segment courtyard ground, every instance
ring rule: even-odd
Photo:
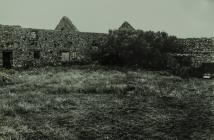
[[[169,140],[183,140],[187,139],[202,140],[214,140],[214,101],[213,97],[214,93],[214,81],[194,78],[190,79],[184,79],[171,75],[166,72],[154,72],[142,70],[121,69],[101,67],[74,66],[72,67],[51,67],[16,71],[14,70],[3,70],[2,72],[11,78],[11,81],[0,84],[0,139],[27,139],[31,140],[42,139],[78,139],[82,140],[105,139],[143,139],[154,140],[158,139]]]

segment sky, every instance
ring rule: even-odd
[[[62,17],[65,16],[69,17],[73,23],[80,31],[87,32],[96,32],[107,33],[109,29],[117,29],[124,21],[128,21],[131,25],[137,29],[157,31],[164,31],[172,35],[184,38],[191,37],[214,37],[214,0],[0,0],[0,24],[7,25],[20,25],[27,28],[54,29]]]

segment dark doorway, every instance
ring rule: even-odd
[[[40,59],[40,51],[34,51],[34,59]]]
[[[12,55],[12,51],[3,51],[3,67],[6,68],[11,68],[12,66],[12,62],[13,60]]]
[[[204,73],[207,73],[214,74],[214,63],[203,63],[202,65],[202,69]]]

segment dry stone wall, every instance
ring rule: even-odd
[[[20,67],[33,66],[56,65],[60,65],[64,63],[62,60],[63,55],[69,59],[68,63],[89,63],[91,62],[90,58],[91,52],[97,51],[98,47],[103,44],[107,41],[107,34],[98,33],[76,32],[63,31],[51,30],[35,29],[27,28],[22,28],[19,26],[10,26],[0,25],[0,67],[4,66],[3,65],[3,53],[8,51],[12,52],[12,66],[16,68]],[[172,54],[175,56],[190,56],[192,59],[194,67],[200,67],[204,63],[214,63],[214,38],[190,38],[188,39],[179,39],[178,43],[182,46],[179,54]],[[39,52],[40,53],[35,56],[34,54]]]
[[[183,47],[181,47],[180,54],[176,54],[174,55],[186,56],[190,56],[192,58],[193,66],[195,67],[199,67],[204,63],[214,63],[214,39],[212,38],[189,38],[185,39],[180,39],[178,43]]]
[[[6,26],[0,25],[0,66],[4,65],[3,64],[3,57],[2,52],[7,51],[12,51],[13,57],[12,63],[13,67],[37,66],[50,65],[62,65],[62,52],[69,52],[69,63],[81,63],[90,62],[89,53],[90,55],[90,49],[97,48],[95,47],[102,44],[99,43],[103,43],[106,37],[106,34],[92,33],[70,32],[64,32],[53,30],[32,29],[28,28],[22,28],[18,26]],[[34,52],[39,52],[40,57],[35,59]]]

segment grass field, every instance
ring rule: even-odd
[[[161,72],[155,72],[140,70],[132,70],[124,69],[120,70],[101,67],[85,67],[75,66],[73,67],[55,67],[43,68],[18,71],[3,71],[13,78],[12,82],[0,84],[0,139],[27,139],[31,140],[42,139],[48,139],[52,140],[57,139],[78,139],[82,140],[105,139],[128,139],[132,140],[137,139],[156,140],[186,140],[190,139],[197,140],[214,140],[214,80],[192,79],[183,79]]]

